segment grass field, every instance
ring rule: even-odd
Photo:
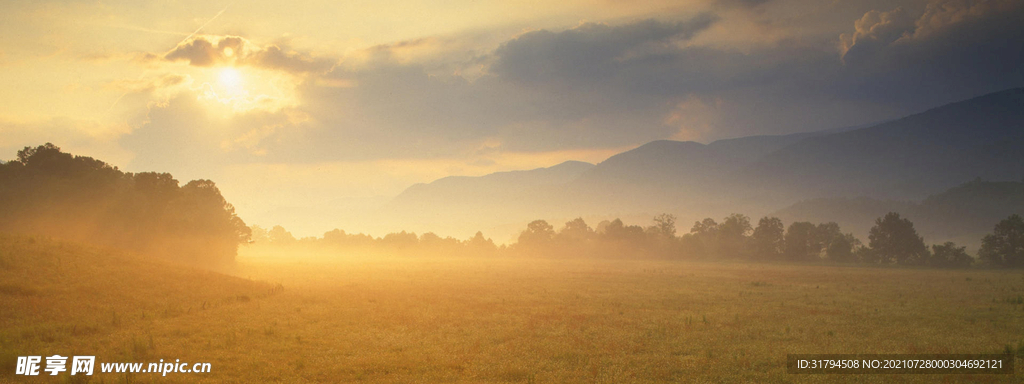
[[[339,255],[332,260],[291,255],[242,254],[233,273],[243,279],[181,267],[166,266],[93,250],[70,250],[74,245],[4,238],[0,275],[4,369],[0,380],[14,380],[12,355],[95,354],[99,362],[154,362],[162,359],[212,363],[213,371],[207,374],[111,374],[94,376],[92,382],[520,382],[857,382],[908,381],[1019,382],[1023,363],[1018,359],[1017,375],[933,376],[907,375],[787,375],[784,362],[788,353],[996,353],[1024,347],[1024,271],[972,271],[627,260],[570,260],[373,258]],[[70,377],[66,374],[31,380],[57,383]],[[61,262],[45,261],[59,253]]]

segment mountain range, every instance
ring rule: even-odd
[[[649,217],[662,212],[675,213],[684,224],[705,217],[717,218],[737,211],[755,217],[775,211],[792,220],[810,219],[816,209],[804,209],[827,202],[847,204],[858,201],[888,207],[870,212],[931,206],[916,203],[972,180],[1019,181],[1024,177],[1024,87],[998,92],[939,107],[907,117],[866,126],[785,135],[744,137],[706,143],[658,140],[618,154],[596,164],[570,161],[548,168],[498,173],[477,177],[447,177],[430,183],[413,185],[387,204],[388,213],[416,222],[447,223],[460,227],[488,228],[542,218],[554,221],[576,217]],[[814,220],[846,222],[864,227],[864,219],[815,217]],[[940,231],[944,237],[954,238],[960,235],[954,231]],[[682,224],[681,233],[689,228]]]

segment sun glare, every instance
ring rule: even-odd
[[[266,110],[275,110],[287,106],[295,105],[295,99],[292,92],[295,86],[295,81],[292,77],[256,68],[227,66],[211,68],[196,68],[194,72],[200,86],[192,88],[198,92],[199,98],[210,102],[209,106],[216,109],[227,107],[226,112],[243,112],[258,108]]]
[[[236,89],[241,86],[242,82],[241,73],[240,75],[239,71],[233,68],[225,68],[220,72],[219,77],[219,82],[227,88],[232,89]]]

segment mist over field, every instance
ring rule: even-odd
[[[624,2],[396,2],[323,4],[307,2],[43,2],[0,3],[0,257],[0,382],[122,383],[407,382],[513,383],[812,382],[1018,382],[1024,362],[1024,21],[1024,3],[1018,0],[766,1],[697,0]],[[902,367],[869,368],[872,360]]]

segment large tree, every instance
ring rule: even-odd
[[[895,263],[902,265],[919,264],[925,261],[928,255],[928,250],[921,236],[919,236],[911,221],[894,212],[890,212],[883,217],[876,219],[876,224],[869,230],[869,247],[876,261],[885,264]]]
[[[744,252],[747,248],[748,235],[753,229],[751,225],[749,217],[741,214],[733,214],[723,219],[722,223],[718,227],[718,251],[720,256],[727,257],[745,257]]]
[[[784,240],[785,230],[784,224],[781,219],[774,217],[764,217],[759,220],[758,226],[754,230],[752,237],[755,253],[758,257],[770,259],[776,259],[780,258],[785,249],[785,244]]]
[[[67,154],[53,144],[48,143],[37,147],[27,147],[17,153],[17,160],[0,164],[0,231],[45,235],[191,261],[220,262],[233,260],[238,244],[249,242],[251,230],[235,213],[233,206],[224,199],[215,184],[208,180],[194,180],[183,186],[168,173],[126,173],[97,159]]]
[[[946,242],[941,245],[932,245],[932,252],[927,265],[938,267],[949,267],[960,268],[970,266],[975,260],[969,255],[968,255],[964,246],[958,247],[952,242]]]
[[[563,228],[557,233],[556,238],[561,242],[570,244],[577,243],[584,243],[590,240],[594,236],[594,232],[581,217],[576,219],[566,222]]]
[[[817,227],[813,224],[809,222],[794,222],[788,227],[785,237],[786,257],[791,260],[802,261],[819,260],[822,247],[817,235]]]
[[[529,223],[524,231],[519,234],[518,241],[518,245],[529,247],[541,247],[550,244],[555,235],[554,227],[544,220],[536,220]]]
[[[684,250],[697,257],[711,257],[718,255],[718,224],[713,218],[706,218],[701,221],[696,221],[691,228],[690,233],[684,236],[681,240],[684,246]]]
[[[653,230],[654,233],[666,239],[671,239],[675,238],[676,230],[675,226],[676,218],[674,215],[665,213],[654,217],[653,219],[654,223]]]
[[[832,222],[818,224],[816,231],[816,239],[820,244],[820,248],[824,253],[824,257],[830,260],[840,262],[850,262],[855,260],[854,251],[861,244],[851,233],[844,234],[837,223]]]
[[[491,239],[485,237],[479,230],[474,236],[465,242],[466,247],[472,251],[474,255],[494,255],[497,251],[497,247]]]
[[[641,245],[646,240],[643,228],[637,225],[626,225],[619,219],[615,219],[605,227],[601,237],[605,240],[627,244]]]
[[[983,238],[979,256],[985,263],[993,266],[1012,267],[1016,268],[1024,267],[1024,221],[1021,216],[1014,214],[996,224],[992,234],[987,235]]]

